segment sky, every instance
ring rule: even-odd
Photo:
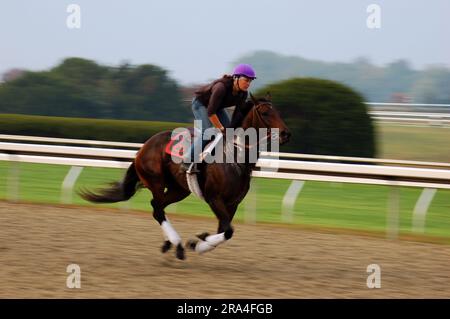
[[[226,1],[208,0],[126,0],[41,0],[37,1],[13,0],[0,2],[0,75],[11,68],[21,68],[31,70],[43,70],[56,66],[65,58],[74,56],[94,60],[101,64],[116,65],[126,62],[133,64],[156,64],[168,70],[170,76],[183,84],[202,83],[232,71],[232,62],[242,56],[258,50],[270,50],[280,54],[330,62],[349,62],[363,56],[378,65],[384,65],[399,59],[407,59],[415,69],[420,69],[437,64],[450,67],[450,0],[379,0],[311,1],[291,0],[230,0]],[[77,4],[80,9],[80,28],[68,28],[67,20],[74,12],[66,12],[69,4]],[[367,19],[375,13],[366,11],[371,3],[379,6],[379,28],[368,28]]]

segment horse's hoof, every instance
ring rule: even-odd
[[[186,248],[190,249],[191,250],[195,251],[196,246],[198,242],[199,241],[195,240],[191,239],[192,240],[188,240],[186,243]]]
[[[161,248],[162,253],[166,253],[172,246],[171,242],[167,240],[167,242],[166,240]]]
[[[206,236],[207,238],[210,234],[207,232],[205,232],[203,233],[195,236],[198,238],[203,241],[207,240],[206,239]]]
[[[184,249],[181,244],[178,244],[176,250],[176,257],[181,260],[184,260],[185,258],[185,253]]]

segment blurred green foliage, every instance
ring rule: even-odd
[[[0,114],[0,133],[5,134],[28,135],[67,138],[92,139],[98,140],[117,141],[143,143],[151,136],[161,131],[168,130],[172,130],[179,127],[186,127],[192,125],[188,123],[166,122],[146,121],[115,120],[77,118],[51,117],[27,115],[4,114]]]
[[[290,141],[286,146],[282,146],[281,150],[299,153],[365,157],[376,157],[376,152],[374,127],[366,106],[363,102],[363,98],[349,87],[332,81],[312,78],[295,78],[266,86],[255,93],[259,96],[264,96],[267,91],[271,93],[273,102],[293,134]]]
[[[35,115],[121,119],[144,120],[185,121],[191,118],[191,110],[183,104],[181,91],[177,83],[168,77],[167,71],[157,66],[151,65],[132,66],[128,64],[124,64],[117,67],[102,66],[92,61],[79,58],[69,58],[49,71],[35,72],[27,72],[0,85],[0,113],[30,114]]]

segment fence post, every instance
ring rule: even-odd
[[[432,188],[424,188],[415,206],[413,214],[412,231],[415,232],[424,233],[425,229],[425,220],[428,209],[435,195],[437,190]]]
[[[399,225],[400,203],[399,187],[396,182],[392,182],[391,186],[389,186],[388,204],[387,221],[387,231],[386,235],[388,239],[397,239],[398,237]]]
[[[72,166],[69,171],[64,180],[62,184],[61,201],[61,203],[66,204],[71,204],[72,202],[72,196],[73,190],[75,183],[82,171],[83,167],[76,166]]]
[[[19,200],[19,192],[20,166],[20,162],[18,161],[14,161],[14,157],[17,155],[8,155],[11,159],[10,164],[10,168],[7,181],[7,199],[10,201],[14,202],[18,202]]]
[[[294,206],[297,198],[303,187],[305,182],[304,181],[300,181],[294,180],[289,187],[284,196],[282,202],[282,221],[288,223],[292,223],[293,221]]]

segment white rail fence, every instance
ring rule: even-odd
[[[365,103],[369,108],[369,113],[373,120],[384,123],[420,126],[431,126],[450,127],[450,104],[431,104],[397,103],[388,103],[366,102]]]
[[[282,199],[282,219],[286,222],[292,222],[295,202],[301,191],[305,181],[337,182],[362,184],[383,185],[390,187],[386,229],[387,237],[395,239],[398,235],[399,213],[399,193],[398,188],[403,186],[423,188],[413,213],[412,232],[424,233],[426,214],[429,206],[438,189],[450,189],[450,163],[430,163],[426,162],[347,157],[309,155],[303,154],[262,152],[252,176],[257,177],[284,179],[293,181]],[[0,135],[0,160],[13,163],[8,176],[8,200],[18,200],[19,182],[19,162],[65,165],[72,166],[62,183],[61,199],[62,203],[70,203],[74,185],[83,167],[127,168],[141,144],[37,137],[6,135]],[[256,220],[256,195],[252,193],[248,195],[252,200],[246,212],[245,220],[252,222]],[[66,146],[67,144],[89,145],[92,147],[80,146]],[[66,145],[51,145],[57,143]],[[122,147],[117,149],[111,147]]]
[[[382,111],[370,111],[369,113],[373,120],[383,123],[400,124],[418,125],[435,126],[450,126],[450,114],[440,113],[433,113],[411,112],[404,112]]]
[[[430,104],[408,103],[390,103],[368,102],[363,102],[368,108],[368,113],[374,121],[381,123],[411,126],[418,126],[450,128],[450,104]],[[191,100],[186,100],[186,104],[190,104]]]

